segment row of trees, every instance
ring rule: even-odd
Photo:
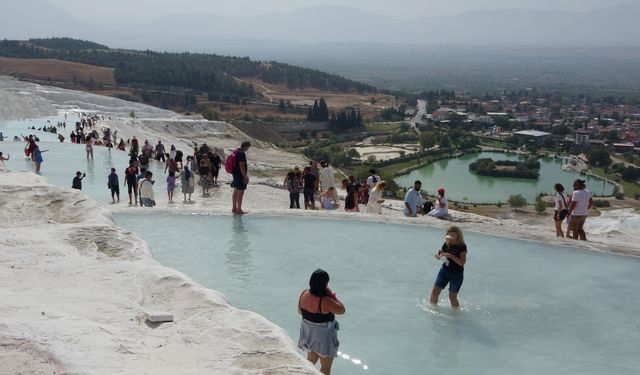
[[[359,128],[363,126],[363,122],[360,111],[350,110],[346,110],[344,109],[336,113],[337,112],[333,112],[331,118],[331,129],[335,132],[354,129]]]
[[[483,176],[504,177],[535,179],[539,177],[540,162],[534,158],[530,158],[523,162],[509,161],[495,161],[490,158],[482,158],[477,160],[469,165],[469,170]]]
[[[320,97],[320,101],[316,100],[315,99],[313,107],[309,108],[307,116],[307,121],[315,121],[324,122],[329,121],[329,110],[327,105],[324,99]]]
[[[190,89],[204,92],[238,96],[242,98],[252,97],[256,94],[252,86],[243,82],[239,82],[233,77],[256,78],[268,83],[285,84],[291,88],[301,88],[310,87],[323,90],[340,91],[377,92],[374,87],[331,74],[281,63],[253,61],[246,57],[242,58],[209,54],[179,53],[163,53],[148,51],[112,50],[98,44],[65,38],[67,39],[40,39],[28,42],[4,40],[0,42],[0,56],[20,58],[57,59],[114,68],[117,83],[121,85]],[[57,47],[53,49],[45,46]]]
[[[29,40],[29,42],[37,46],[57,50],[77,50],[100,49],[106,50],[110,48],[105,45],[99,44],[91,41],[81,40],[64,37],[60,38],[55,37],[51,38],[34,38]]]

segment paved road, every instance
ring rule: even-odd
[[[413,128],[417,135],[418,134],[420,133],[416,125],[422,121],[422,117],[423,115],[427,115],[427,102],[424,100],[418,100],[417,103],[417,112],[413,119],[411,119],[409,123]]]

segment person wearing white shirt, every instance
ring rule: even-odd
[[[369,171],[369,175],[366,181],[367,184],[369,188],[369,194],[374,189],[376,185],[381,179],[379,175],[376,175],[376,170],[374,169],[370,169]]]
[[[151,171],[146,171],[143,179],[138,182],[139,195],[141,199],[143,207],[151,207],[155,206],[153,187],[152,177],[153,175]]]
[[[574,190],[569,207],[568,215],[571,216],[570,226],[572,231],[572,235],[574,239],[586,240],[586,234],[584,230],[584,225],[588,214],[588,210],[592,208],[593,203],[592,194],[586,189],[585,180],[576,179],[573,184]]]
[[[322,192],[327,192],[331,188],[333,188],[332,193],[332,199],[337,202],[337,195],[335,182],[334,171],[332,167],[325,160],[321,160],[320,164],[322,168],[319,173],[320,186]]]
[[[448,214],[448,204],[447,200],[445,196],[445,189],[441,187],[438,190],[438,197],[435,206],[435,208],[430,211],[427,215],[433,217],[440,218]]]
[[[405,196],[404,203],[405,204],[404,215],[410,217],[416,217],[418,212],[422,209],[423,201],[420,191],[421,191],[422,182],[417,179],[414,183],[414,187],[408,190]]]

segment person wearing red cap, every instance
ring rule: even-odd
[[[427,215],[433,217],[440,218],[448,214],[448,204],[447,200],[445,196],[445,190],[442,186],[437,190],[438,196],[435,206],[435,208],[430,211]]]

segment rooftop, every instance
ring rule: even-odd
[[[540,137],[550,135],[551,133],[541,131],[533,130],[522,130],[524,131],[519,131],[512,133],[515,135],[531,136],[536,137]]]

